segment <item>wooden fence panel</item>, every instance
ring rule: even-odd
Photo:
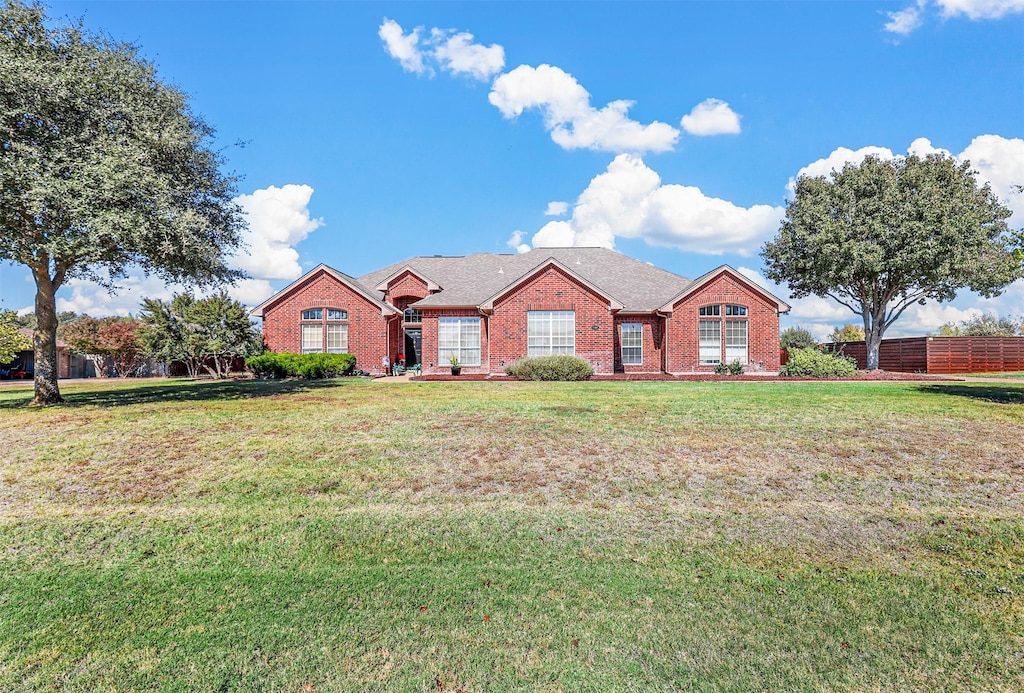
[[[882,340],[879,355],[879,367],[884,370],[900,372],[924,372],[936,374],[1024,371],[1024,337],[914,337]],[[855,359],[858,369],[866,369],[866,342],[826,343],[826,348],[841,349],[844,354]]]

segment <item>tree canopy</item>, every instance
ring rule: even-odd
[[[951,322],[943,325],[938,329],[937,336],[996,336],[1007,337],[1020,335],[1024,337],[1024,318],[1008,316],[999,316],[994,313],[986,313],[960,322],[956,324]]]
[[[21,333],[17,315],[12,311],[0,311],[0,364],[7,364],[14,360],[19,352],[30,348],[31,344],[27,338]]]
[[[998,295],[1007,284],[1024,276],[1024,234],[1007,226],[1010,210],[1000,203],[987,184],[979,186],[969,162],[960,163],[940,155],[884,160],[869,156],[861,164],[848,164],[828,177],[800,177],[777,236],[762,249],[768,279],[788,284],[795,298],[813,295],[831,298],[863,318],[869,368],[877,368],[879,345],[885,332],[912,304],[928,300],[947,301],[954,298],[958,290],[967,288],[986,296]]]
[[[206,285],[235,281],[242,273],[227,267],[225,256],[240,245],[244,218],[233,198],[235,179],[221,173],[222,157],[208,146],[215,131],[190,110],[186,94],[160,80],[153,65],[140,56],[135,46],[86,32],[80,24],[48,28],[42,7],[8,0],[0,8],[0,258],[28,266],[36,283],[35,403],[55,403],[61,400],[56,378],[56,291],[71,277],[87,278],[111,288],[130,271],[152,272],[169,281]]]
[[[807,328],[798,326],[790,326],[780,334],[780,347],[788,351],[795,349],[817,347],[818,341]]]
[[[852,324],[844,324],[846,325],[834,327],[829,339],[833,342],[856,342],[865,340],[865,334],[862,328]]]
[[[263,352],[262,334],[251,321],[245,307],[222,292],[209,298],[199,300],[187,293],[177,295],[170,301],[145,299],[139,316],[144,326],[139,336],[149,356],[166,362],[179,361],[185,365],[190,375],[194,377],[203,369],[215,377],[225,377],[230,371],[231,362],[236,358],[242,358]]]

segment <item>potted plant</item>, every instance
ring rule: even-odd
[[[457,354],[453,353],[450,359],[451,375],[456,376],[460,375],[461,367]]]

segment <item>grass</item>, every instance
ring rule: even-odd
[[[964,374],[959,377],[974,377],[997,378],[1024,379],[1024,371],[1008,371],[1006,372],[978,373],[970,373]]]
[[[0,390],[0,674],[1,690],[478,691],[1020,690],[1024,666],[1024,385],[983,383],[436,383],[388,385],[351,382],[103,382],[66,388],[67,406],[28,411],[26,390]]]

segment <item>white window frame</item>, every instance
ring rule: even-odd
[[[301,323],[301,340],[300,349],[301,353],[318,353],[323,352],[323,342],[324,332],[322,322]],[[315,349],[313,345],[315,341]]]
[[[527,356],[532,358],[541,356],[558,355],[575,355],[575,311],[566,311],[528,311],[528,333]]]
[[[460,365],[469,366],[479,366],[481,362],[481,319],[477,317],[438,317],[438,364],[442,366],[450,362],[452,354],[456,355]]]
[[[716,365],[721,363],[722,335],[721,319],[701,319],[698,323],[699,355],[699,364],[704,365]]]
[[[304,321],[321,321],[323,318],[323,308],[313,308],[311,309],[302,310],[301,319]]]
[[[643,323],[622,323],[620,327],[620,345],[621,361],[624,366],[629,365],[634,366],[639,365],[643,365]]]
[[[348,320],[347,311],[343,309],[331,308],[326,308],[326,319],[330,321]]]
[[[326,335],[326,353],[348,353],[348,331],[349,325],[346,323],[332,322],[327,324]]]
[[[726,364],[738,360],[745,366],[748,362],[748,340],[749,328],[747,320],[725,320],[725,354]]]

